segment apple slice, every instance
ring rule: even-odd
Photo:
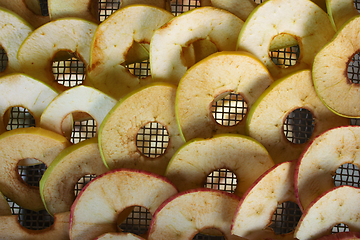
[[[141,5],[149,5],[164,9],[170,12],[171,12],[171,1],[169,0],[122,0],[121,3],[120,8],[123,8],[130,5],[140,4]]]
[[[75,199],[74,188],[79,179],[84,176],[90,174],[98,176],[104,173],[108,170],[103,162],[99,152],[97,138],[91,138],[73,145],[63,150],[52,162],[47,168],[40,181],[39,188],[42,199],[46,209],[51,215],[63,212],[70,211],[71,206]]]
[[[177,85],[184,74],[192,63],[186,61],[186,56],[183,51],[193,43],[199,40],[209,39],[216,46],[218,51],[230,51],[235,50],[238,36],[244,22],[239,18],[233,14],[225,10],[213,7],[202,7],[191,10],[179,15],[171,20],[167,24],[155,31],[150,43],[150,53],[151,73],[154,81],[166,81]]]
[[[80,85],[71,88],[63,92],[51,101],[42,114],[40,118],[40,126],[46,129],[50,130],[68,137],[72,130],[72,126],[62,124],[64,119],[70,114],[74,112],[84,112],[89,114],[97,123],[97,128],[99,128],[103,120],[110,110],[113,108],[117,101],[109,96],[98,90],[88,86]]]
[[[328,16],[326,12],[317,5],[309,0],[268,0],[256,8],[247,19],[240,33],[237,45],[237,49],[251,52],[265,64],[274,78],[278,79],[293,72],[303,69],[311,69],[315,54],[332,38],[335,33]],[[300,49],[300,55],[296,65],[286,68],[282,68],[276,65],[271,59],[269,55],[269,50],[272,40],[277,36],[283,34],[292,35],[298,42]]]
[[[35,78],[47,83],[60,91],[67,89],[64,85],[57,83],[53,74],[52,67],[52,62],[55,56],[59,52],[67,52],[74,53],[84,64],[87,68],[89,62],[90,46],[93,35],[98,25],[92,22],[77,18],[62,18],[50,22],[36,29],[25,39],[20,48],[17,56],[23,72]],[[84,84],[88,83],[87,82],[86,78],[83,83]]]
[[[166,83],[154,83],[132,92],[120,100],[104,119],[99,130],[99,146],[102,157],[109,169],[124,168],[130,168],[141,169],[163,175],[170,159],[176,151],[184,142],[181,137],[176,123],[175,114],[175,104],[176,86]],[[155,122],[159,123],[166,128],[169,139],[168,146],[163,154],[155,158],[151,158],[146,156],[139,151],[136,144],[138,131],[149,122]]]
[[[295,176],[295,181],[296,193],[299,205],[302,210],[306,209],[309,205],[316,197],[330,189],[335,187],[333,176],[338,168],[343,164],[350,163],[360,167],[360,158],[358,155],[358,149],[360,145],[360,142],[357,136],[360,134],[360,126],[345,126],[329,130],[323,133],[312,141],[306,150],[305,149],[298,161]]]
[[[234,193],[241,197],[257,178],[274,165],[273,161],[265,148],[256,141],[246,136],[231,134],[226,134],[222,135],[216,135],[212,138],[208,139],[193,139],[182,146],[174,155],[169,163],[164,176],[170,179],[180,191],[203,187],[209,174],[215,170],[222,169],[227,169],[233,172],[237,177],[237,185]]]
[[[360,239],[360,232],[338,232],[340,233],[336,233],[319,238],[318,240],[353,240]]]
[[[267,149],[275,163],[278,163],[299,158],[302,152],[311,141],[317,136],[323,132],[331,128],[350,124],[349,119],[338,116],[330,111],[321,101],[317,95],[314,88],[310,70],[301,70],[276,81],[260,96],[249,111],[247,121],[247,134],[261,143]],[[313,132],[307,141],[301,144],[295,144],[287,140],[283,128],[284,122],[288,115],[294,110],[299,108],[306,109],[310,111],[313,118],[315,126]]]
[[[214,101],[231,92],[239,94],[245,99],[248,109],[250,109],[256,100],[262,93],[273,81],[273,80],[265,66],[251,54],[244,52],[225,51],[216,53],[199,62],[188,70],[183,77],[178,86],[176,98],[176,118],[183,137],[187,141],[197,137],[204,138],[208,138],[215,134],[224,133],[232,133],[245,134],[246,116],[237,124],[233,126],[223,126],[217,123],[214,118],[211,111],[211,106]]]
[[[69,240],[69,222],[70,212],[63,212],[65,213],[56,214],[54,217],[54,223],[49,227],[42,230],[34,230],[28,229],[20,225],[17,215],[5,216],[0,216],[0,230],[2,239],[21,240],[27,239],[28,240],[52,239],[61,240]]]
[[[130,62],[134,61],[141,61],[148,58],[148,51],[143,49],[146,53],[142,53],[138,50],[144,47],[141,45],[149,44],[154,31],[174,17],[170,12],[160,8],[147,5],[131,5],[126,7],[121,8],[110,16],[103,22],[99,26],[96,31],[91,46],[91,54],[89,68],[87,75],[94,86],[104,92],[117,99],[149,82],[151,78],[141,80],[136,76],[130,73],[128,69],[124,66],[125,62],[129,62],[127,57],[130,50],[137,51],[138,56],[134,53],[132,53]]]
[[[248,239],[262,239],[269,238],[294,239],[293,237],[294,231],[283,235],[276,235],[272,228],[267,227],[271,224],[271,219],[279,204],[289,201],[296,202],[294,191],[293,177],[295,166],[295,161],[288,161],[276,165],[258,178],[243,196],[240,202],[234,217],[231,232],[233,234]]]
[[[111,171],[99,176],[84,187],[76,199],[71,209],[70,224],[70,239],[74,240],[93,239],[105,233],[118,231],[116,225],[119,214],[128,207],[135,206],[142,206],[148,209],[152,215],[160,204],[170,197],[176,194],[177,190],[171,182],[162,176],[153,173],[137,170],[120,169]]]
[[[343,185],[325,192],[317,197],[305,210],[294,232],[294,236],[299,239],[316,239],[330,234],[333,227],[340,223],[346,224],[349,228],[352,231],[360,232],[360,220],[359,222],[360,211],[358,207],[360,196],[360,189],[352,186]]]
[[[326,0],[326,4],[328,13],[331,21],[335,30],[339,30],[344,23],[353,17],[357,15],[359,15],[359,13],[354,4],[354,0]]]
[[[10,207],[7,201],[2,193],[0,191],[0,216],[11,215],[12,215],[12,212]]]
[[[67,147],[71,145],[69,141],[64,137],[51,131],[36,127],[30,128],[20,128],[8,131],[0,135],[0,165],[3,166],[0,170],[1,179],[0,180],[0,190],[3,194],[21,207],[35,211],[45,209],[41,199],[38,187],[32,187],[24,182],[18,173],[18,162],[23,159],[30,158],[38,160],[42,162],[48,167],[59,153]]]
[[[122,233],[116,232],[118,233],[107,233],[100,236],[94,239],[95,240],[145,240],[145,239],[141,237],[131,233],[127,233],[121,232]]]
[[[357,83],[352,83],[348,76],[348,70],[349,64],[356,53],[358,53],[360,49],[360,37],[358,34],[360,27],[360,14],[352,18],[339,29],[335,37],[325,46],[321,50],[315,57],[312,71],[314,84],[316,91],[320,98],[327,107],[334,112],[339,115],[351,118],[360,118],[360,111],[356,102],[360,100],[359,87]]]
[[[177,239],[192,239],[198,233],[205,230],[214,229],[221,232],[227,240],[237,239],[241,239],[236,236],[231,235],[230,230],[231,222],[237,206],[240,200],[238,196],[223,191],[203,188],[197,188],[177,194],[165,201],[155,212],[149,228],[148,240]]]

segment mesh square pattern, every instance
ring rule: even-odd
[[[246,101],[239,95],[231,93],[225,98],[213,103],[212,110],[215,120],[220,124],[230,126],[239,122],[247,113]],[[139,149],[146,155],[155,158],[165,151],[169,139],[165,128],[158,123],[148,123],[139,133],[137,139]],[[289,115],[284,124],[284,133],[288,140],[294,143],[303,143],[309,138],[314,128],[314,122],[310,112],[305,109],[297,109]],[[53,62],[53,71],[56,81],[67,86],[73,86],[81,84],[84,78],[85,70],[84,64],[74,56],[66,60]],[[287,233],[294,229],[301,215],[301,211],[295,203],[286,202],[279,205],[272,218],[270,227],[278,234]],[[34,212],[20,207],[9,199],[7,199],[14,215],[17,215],[21,225],[29,229],[39,230],[50,226],[55,220],[45,211]],[[145,208],[136,206],[126,220],[121,223],[119,227],[124,231],[143,235],[147,230],[152,216]],[[218,189],[230,192],[234,192],[237,183],[236,176],[230,171],[226,169],[219,169],[209,175],[204,186],[210,188]],[[351,185],[359,187],[359,169],[351,164],[345,164],[338,169],[334,178],[335,185]],[[28,110],[21,107],[13,107],[11,111],[9,122],[7,126],[8,130],[18,128],[35,126],[35,122]],[[72,143],[77,143],[96,135],[96,122],[91,119],[74,122],[74,127],[71,137]],[[282,49],[270,53],[272,60],[283,67],[294,65],[299,57],[299,47],[295,46],[290,48]],[[27,167],[19,166],[18,171],[22,179],[30,185],[37,186],[47,166],[43,164]],[[120,7],[120,0],[99,0],[99,18],[101,22]],[[193,0],[171,0],[171,8],[175,16],[199,6],[199,1]],[[141,78],[148,76],[150,72],[149,61],[127,65],[129,71]],[[349,65],[348,72],[349,79],[355,83],[359,83],[359,56],[357,53]],[[86,184],[97,176],[87,175],[80,179],[74,190],[76,196]],[[0,48],[0,71],[4,71],[7,64],[7,58],[4,50]],[[209,236],[198,233],[193,239],[207,239],[211,240],[226,239],[221,236]],[[339,232],[348,231],[348,227],[342,223],[333,228],[333,232]],[[46,0],[40,0],[43,15],[48,15]],[[360,0],[354,0],[354,5],[360,10]],[[352,125],[360,125],[357,120],[352,120]],[[261,3],[261,0],[255,0],[256,3]]]

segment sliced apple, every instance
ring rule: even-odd
[[[12,212],[10,207],[7,201],[2,193],[0,191],[0,216],[11,215],[12,215]]]
[[[221,232],[225,238],[229,240],[236,239],[241,239],[236,236],[231,235],[230,231],[231,223],[233,217],[240,199],[240,198],[235,195],[223,191],[203,188],[197,188],[177,194],[165,201],[155,212],[149,228],[148,240],[177,239],[192,239],[198,233],[205,230],[214,229]]]
[[[167,24],[155,31],[150,43],[150,62],[151,73],[154,81],[166,81],[177,85],[180,80],[192,63],[187,62],[183,51],[193,43],[199,40],[209,39],[215,45],[218,51],[235,50],[238,34],[244,23],[240,18],[225,10],[213,7],[202,7],[191,10],[179,15],[171,20]]]
[[[71,209],[70,224],[70,239],[74,240],[81,239],[93,239],[105,233],[117,231],[117,219],[119,214],[128,207],[135,206],[141,206],[147,208],[152,215],[160,204],[170,197],[176,194],[177,190],[171,182],[162,176],[152,173],[138,170],[118,169],[106,173],[98,177],[85,186],[74,202]]]
[[[244,195],[241,200],[234,216],[231,231],[232,234],[248,239],[265,239],[265,237],[270,238],[294,239],[293,237],[294,231],[284,235],[277,236],[273,230],[268,227],[271,223],[271,219],[279,204],[289,201],[296,202],[294,191],[293,177],[295,166],[295,160],[278,164],[273,167],[256,180]]]
[[[63,240],[69,240],[69,220],[70,212],[66,212],[64,213],[56,214],[54,217],[54,223],[49,227],[42,230],[34,230],[28,229],[20,225],[17,215],[5,216],[0,216],[0,230],[2,239],[21,240],[25,239],[30,240],[50,239]]]
[[[336,30],[340,29],[343,24],[354,16],[359,15],[359,13],[354,4],[354,0],[326,0],[326,3],[327,11],[329,15],[331,21],[335,29]]]
[[[358,33],[360,26],[360,14],[357,16],[352,18],[339,29],[336,35],[327,45],[322,48],[315,58],[312,71],[314,84],[316,91],[320,98],[327,107],[338,115],[354,118],[360,118],[360,110],[356,102],[360,100],[360,87],[357,83],[352,83],[348,76],[348,67],[354,55],[360,51],[360,37]]]
[[[274,78],[278,79],[290,73],[303,69],[311,69],[315,54],[332,38],[335,33],[328,16],[326,12],[317,5],[309,0],[268,0],[256,8],[247,19],[240,33],[237,45],[237,49],[251,52],[265,64]],[[287,68],[281,68],[274,63],[269,55],[269,51],[272,40],[280,34],[288,34],[293,36],[298,42],[300,49],[300,55],[296,64]]]
[[[276,81],[259,97],[250,110],[247,120],[247,134],[261,143],[267,149],[275,163],[278,163],[299,158],[302,152],[311,141],[317,136],[323,132],[331,128],[350,124],[349,119],[338,116],[325,107],[317,95],[314,88],[310,70],[301,70]],[[309,110],[314,120],[315,126],[313,132],[307,141],[301,144],[295,144],[287,140],[283,128],[284,122],[288,115],[294,110],[300,108]]]
[[[121,3],[120,8],[126,7],[126,6],[138,4],[145,5],[149,5],[164,9],[170,12],[171,12],[171,5],[170,0],[122,0]]]
[[[99,0],[48,0],[48,8],[49,16],[51,20],[60,19],[58,18],[76,17],[81,18],[98,24],[100,23],[99,18]]]
[[[127,233],[121,232],[122,233],[116,232],[118,233],[107,233],[100,236],[94,239],[95,240],[145,240],[145,239],[141,237],[131,233]]]
[[[175,152],[184,142],[181,137],[176,123],[175,114],[175,103],[176,87],[167,83],[154,83],[137,90],[129,94],[125,97],[121,99],[105,118],[99,129],[99,146],[103,160],[109,169],[124,168],[132,168],[145,170],[163,175],[170,159]],[[168,146],[163,154],[156,158],[151,158],[146,156],[139,151],[136,144],[137,135],[140,129],[149,122],[155,122],[159,123],[166,128],[169,138]]]
[[[316,197],[330,189],[335,187],[333,177],[337,169],[343,164],[350,163],[360,167],[360,158],[359,151],[360,143],[358,136],[360,133],[360,126],[345,126],[326,131],[316,138],[311,143],[308,148],[305,149],[298,161],[295,176],[296,193],[299,205],[304,211]]]
[[[336,233],[325,236],[318,239],[319,240],[353,240],[360,239],[360,232],[338,232],[340,233]]]
[[[331,234],[331,231],[334,226],[340,223],[346,224],[349,227],[350,231],[360,232],[360,223],[359,219],[360,213],[358,206],[360,197],[360,189],[352,186],[343,185],[325,192],[317,197],[305,210],[295,230],[294,235],[297,239],[316,239]]]
[[[147,5],[131,5],[126,7],[121,8],[110,16],[103,22],[99,26],[95,33],[91,48],[90,66],[87,75],[94,86],[104,92],[117,99],[143,85],[148,83],[151,78],[144,79],[140,79],[136,76],[130,73],[124,64],[130,60],[127,57],[129,53],[131,58],[130,62],[144,60],[148,58],[148,51],[141,45],[149,44],[154,31],[174,17],[170,12],[160,8]],[[145,54],[140,51],[142,48]],[[136,52],[130,52],[131,49]]]
[[[215,134],[224,133],[232,133],[245,134],[246,116],[237,124],[233,126],[223,126],[217,123],[214,118],[211,111],[211,107],[214,101],[224,95],[233,92],[241,95],[245,100],[249,110],[256,100],[262,93],[273,81],[273,80],[265,66],[251,54],[244,52],[224,51],[216,53],[199,62],[188,70],[183,77],[178,86],[176,98],[176,118],[183,137],[187,141],[197,137],[204,138],[208,138]]]
[[[62,18],[50,22],[36,29],[25,39],[20,48],[17,56],[23,72],[35,78],[45,82],[57,89],[57,90],[62,91],[66,89],[66,87],[56,82],[52,69],[52,62],[57,53],[60,51],[74,53],[84,64],[86,68],[89,62],[90,46],[94,33],[98,25],[89,21],[77,18]],[[84,84],[88,83],[87,82],[86,78],[83,83]]]
[[[247,136],[231,134],[226,134],[222,135],[216,135],[212,138],[208,139],[194,139],[188,142],[179,149],[174,155],[169,163],[164,176],[170,179],[180,191],[203,187],[206,182],[207,176],[214,171],[220,169],[227,169],[231,171],[236,175],[238,183],[234,193],[241,197],[257,178],[274,165],[273,161],[265,148],[260,144]]]
[[[42,199],[47,211],[52,215],[63,212],[70,211],[71,206],[75,199],[74,188],[80,178],[89,174],[98,176],[104,173],[108,170],[104,164],[100,155],[97,138],[92,138],[73,145],[63,150],[51,163],[46,170],[40,181],[39,188]]]
[[[72,130],[69,125],[64,126],[63,122],[66,117],[73,112],[84,112],[90,115],[96,122],[98,128],[109,111],[113,108],[117,101],[104,93],[94,88],[87,86],[81,85],[79,86],[73,87],[63,92],[51,101],[40,117],[40,126],[46,129],[50,130],[68,137]]]

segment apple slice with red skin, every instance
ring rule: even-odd
[[[319,238],[316,240],[353,240],[360,239],[360,232],[338,232],[340,233],[336,233]]]
[[[294,236],[299,239],[310,240],[319,238],[330,234],[333,227],[338,224],[342,223],[348,226],[350,231],[360,232],[360,209],[358,208],[360,199],[360,189],[352,186],[343,185],[331,189],[325,192],[320,195],[310,203],[303,213],[294,232]]]
[[[136,206],[141,206],[146,208],[152,215],[161,203],[178,192],[175,186],[165,177],[149,172],[139,170],[119,169],[110,171],[99,176],[85,186],[79,194],[71,208],[70,225],[70,239],[75,240],[80,240],[93,239],[105,233],[112,232],[117,232],[117,223],[118,217],[121,212],[129,207]]]
[[[100,236],[94,239],[95,240],[145,240],[145,239],[141,237],[131,233],[127,233],[121,232],[122,233],[116,232],[118,233],[107,233]]]

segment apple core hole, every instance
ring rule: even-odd
[[[152,216],[150,212],[145,207],[139,206],[133,206],[124,210],[119,216],[119,223],[120,221],[119,227],[121,231],[128,232],[139,235],[145,235],[148,231],[152,218]],[[126,219],[124,221],[124,215],[127,215]]]
[[[349,163],[348,163],[341,165],[336,171],[334,177],[333,175],[334,185],[336,186],[347,185],[349,186],[360,187],[360,173],[359,169],[356,165]]]
[[[74,196],[77,197],[78,195],[85,186],[91,181],[97,177],[96,175],[92,174],[87,174],[83,176],[76,182],[74,189]]]
[[[290,233],[290,232],[294,231],[301,217],[302,213],[299,207],[296,203],[290,201],[286,201],[278,205],[278,206],[272,217],[270,226],[269,227],[273,229],[273,230],[277,235]]]
[[[5,115],[6,118],[8,118],[8,123],[6,127],[7,130],[11,130],[19,128],[35,127],[35,119],[31,114],[28,109],[21,107],[12,107]]]
[[[360,61],[360,56],[359,52],[355,54],[349,62],[348,64],[347,71],[347,76],[350,82],[354,84],[360,84],[360,73],[359,69],[360,69],[359,65]]]
[[[167,148],[169,141],[169,135],[167,130],[164,126],[157,122],[149,122],[141,128],[137,134],[136,139],[136,145],[139,151],[145,156],[151,158],[156,158],[164,154]]]
[[[99,18],[100,22],[104,21],[107,18],[113,13],[120,8],[120,1],[106,1],[103,0],[99,1],[98,9],[99,13]]]
[[[128,64],[126,66],[130,73],[136,76],[140,79],[146,78],[146,77],[150,76],[150,63],[148,59],[139,62]]]
[[[310,138],[314,130],[315,126],[314,120],[312,115],[310,111],[306,109],[302,108],[298,108],[293,111],[287,116],[283,125],[283,132],[287,140],[292,143],[297,144],[301,144],[307,142]]]
[[[207,177],[206,182],[204,185],[205,188],[215,189],[225,191],[230,193],[234,193],[237,185],[237,176],[231,171],[227,169],[219,169],[210,173]]]
[[[97,133],[97,124],[95,120],[89,115],[87,113],[81,112],[75,112],[77,113],[73,113],[73,117],[74,121],[73,124],[73,128],[71,134],[70,142],[74,143],[75,144],[85,140],[88,139],[95,137]]]
[[[296,38],[292,36],[289,34],[284,33],[278,35],[273,38],[269,52],[269,55],[274,64],[281,68],[287,68],[293,66],[297,63],[300,56],[300,49],[299,44],[296,39]],[[287,39],[289,39],[280,45],[275,44],[275,43],[280,41],[280,38]]]
[[[217,123],[223,126],[234,126],[240,123],[245,117],[247,113],[248,109],[247,104],[245,100],[241,94],[237,94],[232,92],[226,92],[220,95],[214,99],[211,109],[213,117]]]
[[[331,232],[334,233],[344,232],[348,232],[350,231],[348,226],[347,225],[343,223],[340,223],[338,224],[333,227]]]
[[[6,70],[8,63],[8,57],[6,52],[5,49],[3,49],[0,45],[0,72],[4,72]]]
[[[85,78],[86,69],[85,65],[82,60],[78,59],[74,54],[64,51],[59,51],[55,56],[53,60],[52,67],[53,74],[56,82],[67,87],[73,87],[82,84]]]

